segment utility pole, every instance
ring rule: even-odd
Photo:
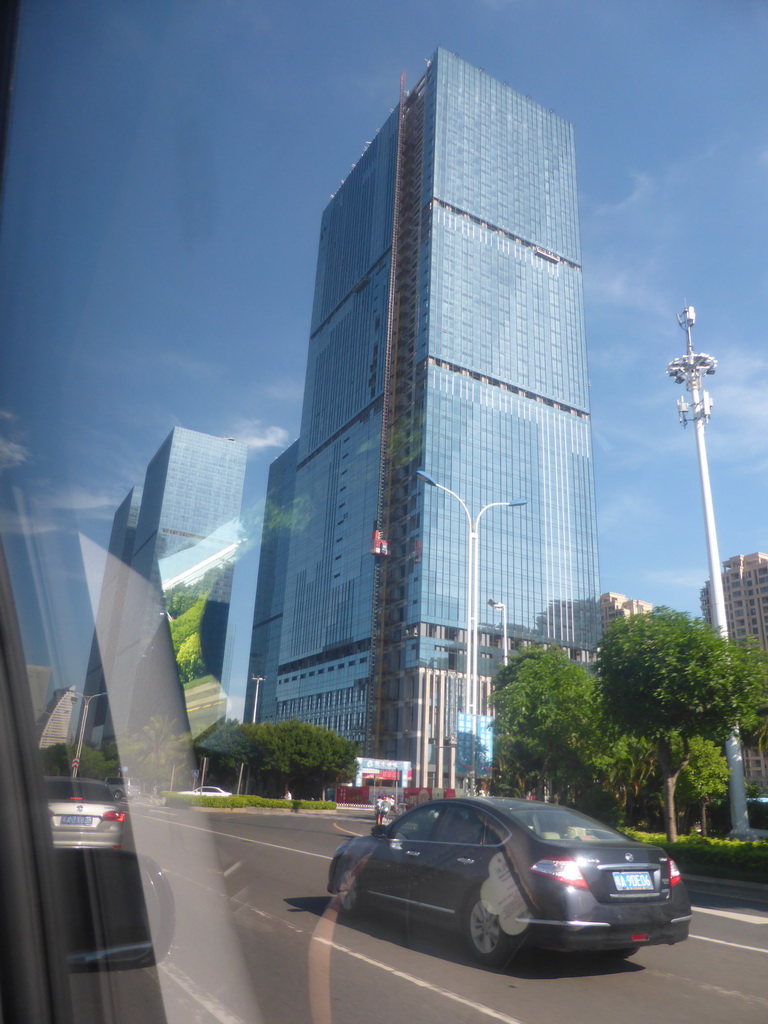
[[[702,389],[702,377],[716,373],[717,361],[706,353],[694,353],[692,341],[692,328],[695,323],[695,311],[693,306],[687,306],[677,318],[682,329],[686,332],[687,344],[686,354],[674,360],[668,365],[667,372],[677,384],[684,384],[691,397],[691,402],[686,401],[684,396],[677,402],[680,421],[685,428],[690,417],[694,424],[705,525],[709,567],[712,624],[724,637],[728,636],[722,580],[722,568],[719,554],[705,439],[705,427],[710,417],[712,402],[708,393]],[[734,728],[726,742],[726,756],[729,769],[729,790],[732,832],[734,837],[745,836],[749,833],[749,826],[741,745],[737,728]]]

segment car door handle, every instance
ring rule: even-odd
[[[474,858],[464,857],[460,857],[456,859],[458,863],[465,865],[474,863]]]
[[[406,850],[406,855],[412,857],[416,857],[420,856],[420,851],[412,850]]]

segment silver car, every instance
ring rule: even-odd
[[[126,817],[125,805],[115,800],[111,788],[102,781],[61,776],[57,777],[46,777],[45,782],[54,847],[121,848]]]

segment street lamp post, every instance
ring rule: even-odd
[[[493,599],[489,599],[488,604],[492,609],[501,611],[502,615],[503,641],[503,652],[502,665],[506,666],[508,658],[508,638],[507,621],[506,606],[503,602],[498,602]]]
[[[702,389],[702,377],[716,373],[717,360],[704,353],[695,353],[693,349],[691,329],[695,322],[695,309],[689,305],[678,316],[678,321],[687,338],[686,354],[673,360],[666,370],[677,384],[684,384],[691,396],[690,404],[682,398],[677,402],[680,421],[685,427],[689,416],[694,422],[709,564],[712,624],[724,636],[728,636],[723,587],[705,440],[705,427],[710,415],[712,404],[709,394]],[[749,830],[741,746],[738,732],[734,728],[726,742],[726,756],[729,769],[729,790],[732,825],[732,834],[746,834]]]
[[[467,646],[466,667],[467,689],[466,701],[468,714],[473,717],[472,761],[470,779],[470,790],[474,792],[475,780],[476,739],[477,719],[480,709],[480,701],[478,671],[478,649],[479,643],[478,620],[479,564],[479,547],[478,543],[480,519],[487,510],[494,507],[513,507],[527,504],[527,500],[500,501],[488,503],[473,518],[465,501],[455,492],[436,481],[420,468],[415,474],[428,484],[446,492],[458,501],[465,513],[468,524],[467,591]]]
[[[73,762],[72,773],[72,777],[77,777],[83,744],[85,728],[90,702],[98,697],[106,695],[107,691],[87,696],[83,694],[76,692],[72,694],[73,698],[78,696],[82,698],[84,702],[84,707],[80,726],[78,742],[75,758]]]

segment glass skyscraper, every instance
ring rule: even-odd
[[[193,736],[226,714],[227,681],[224,676],[229,610],[235,560],[240,537],[240,517],[247,453],[245,444],[175,426],[148,465],[143,487],[132,490],[115,514],[101,594],[96,629],[84,693],[109,692],[110,711],[121,705],[120,722],[145,722],[154,714],[187,717]],[[176,708],[154,707],[156,679],[169,672],[178,674],[185,698]],[[107,737],[113,734],[105,702],[96,701],[95,739],[101,724]]]
[[[562,118],[441,48],[416,86],[405,94],[328,205],[322,219],[300,439],[272,465],[252,639],[251,676],[261,678],[259,718],[300,718],[329,726],[362,743],[366,755],[412,761],[416,785],[448,785],[456,779],[456,716],[466,709],[469,521],[491,503],[526,499],[524,508],[490,507],[481,516],[478,533],[478,670],[481,713],[501,654],[503,626],[489,602],[503,606],[511,653],[530,641],[560,645],[582,659],[597,643],[599,586],[573,130]],[[416,474],[421,468],[442,488],[431,486]]]

